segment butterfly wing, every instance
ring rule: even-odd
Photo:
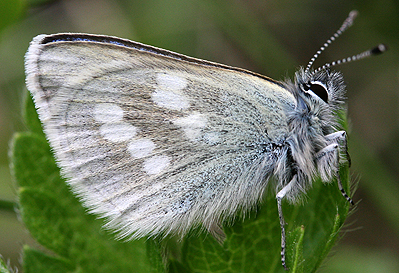
[[[294,106],[294,97],[278,83],[250,72],[192,58],[133,42],[112,37],[76,34],[61,34],[52,36],[40,35],[33,40],[26,56],[27,85],[33,96],[44,130],[61,168],[72,188],[92,212],[108,218],[108,227],[119,230],[121,236],[138,237],[172,232],[184,234],[191,226],[202,223],[210,230],[220,220],[233,214],[239,206],[245,210],[259,199],[273,170],[276,159],[272,143],[280,143],[288,131],[285,113]]]

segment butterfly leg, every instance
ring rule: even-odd
[[[283,214],[282,207],[282,200],[291,189],[293,185],[296,181],[297,175],[295,175],[291,181],[282,189],[277,193],[276,197],[277,201],[279,218],[280,222],[281,230],[281,261],[283,266],[285,270],[289,270],[288,269],[286,265],[286,257],[285,253],[286,245],[285,224],[286,225]]]
[[[336,143],[340,144],[341,148],[343,149],[346,156],[346,160],[347,160],[350,168],[351,164],[351,160],[350,156],[348,152],[347,145],[347,135],[346,131],[338,131],[325,136],[327,141],[331,144],[332,143]]]
[[[336,133],[341,133],[342,136],[342,137],[331,140],[339,140],[337,141],[332,141],[336,143],[334,143],[327,146],[318,152],[316,156],[316,163],[321,177],[323,181],[329,181],[333,175],[337,178],[337,182],[339,189],[346,200],[353,205],[355,205],[353,201],[347,194],[342,185],[339,172],[339,161],[340,157],[339,152],[339,145],[335,142],[344,139],[346,145],[346,133],[342,134],[343,131]],[[345,144],[345,150],[347,150]],[[330,172],[336,172],[334,174]]]

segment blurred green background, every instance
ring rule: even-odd
[[[354,25],[317,60],[315,66],[361,52],[382,42],[389,45],[390,50],[384,55],[337,67],[345,76],[348,92],[348,110],[351,129],[349,136],[349,149],[352,159],[353,183],[360,182],[353,199],[361,202],[347,222],[346,234],[319,272],[399,272],[399,82],[399,0],[383,0],[377,1],[287,0],[262,1],[258,0],[113,0],[73,0],[55,1],[1,0],[0,5],[0,253],[14,267],[19,267],[20,251],[23,244],[36,245],[18,219],[18,214],[12,203],[16,201],[16,191],[9,171],[7,151],[13,132],[25,130],[22,118],[21,107],[26,91],[24,84],[23,58],[31,38],[40,33],[81,32],[112,35],[130,39],[196,57],[248,69],[281,80],[292,76],[297,68],[305,65],[320,46],[338,29],[350,10],[357,9],[360,13]]]

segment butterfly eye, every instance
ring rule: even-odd
[[[317,83],[313,83],[309,82],[309,83],[303,85],[304,91],[308,93],[308,91],[310,91],[321,99],[326,103],[328,103],[328,93],[325,86],[321,84]]]

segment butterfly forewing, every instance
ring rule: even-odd
[[[94,212],[109,218],[109,226],[121,230],[121,235],[135,237],[162,232],[185,233],[193,224],[204,223],[209,229],[218,221],[232,214],[240,206],[246,209],[258,200],[266,184],[265,176],[276,162],[269,144],[281,142],[288,131],[285,112],[294,106],[294,96],[275,82],[239,70],[201,61],[196,62],[166,55],[154,48],[151,52],[121,45],[125,41],[111,43],[90,41],[56,41],[42,45],[45,36],[38,36],[32,43],[27,55],[27,82],[38,108],[39,115],[56,157],[74,191],[80,195],[86,205]]]

